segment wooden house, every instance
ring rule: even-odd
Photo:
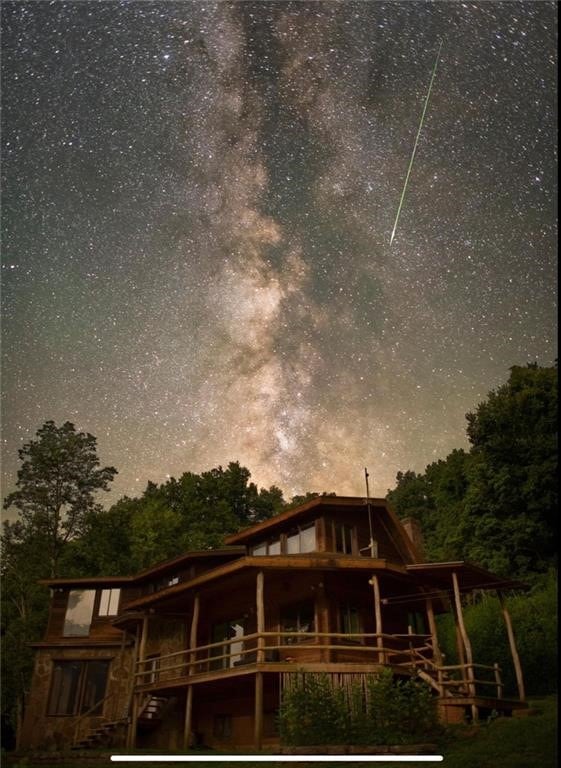
[[[485,667],[474,660],[462,613],[463,597],[477,589],[501,593],[521,586],[466,562],[426,563],[415,521],[400,522],[382,499],[321,496],[229,537],[222,549],[188,553],[129,577],[47,580],[52,593],[50,617],[44,640],[36,644],[36,662],[20,740],[21,747],[82,747],[112,742],[119,749],[149,748],[182,750],[198,744],[227,749],[273,747],[279,743],[276,716],[283,687],[299,670],[326,672],[340,682],[349,676],[372,674],[387,666],[398,676],[418,675],[432,687],[443,719],[451,722],[494,710],[507,714],[525,707],[523,679],[508,612],[503,609],[518,685],[518,699],[505,699],[499,666]],[[435,613],[452,612],[456,624],[459,665],[447,664],[439,648]]]

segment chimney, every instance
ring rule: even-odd
[[[424,547],[424,542],[421,527],[418,520],[412,517],[402,518],[401,523],[407,535],[416,548],[421,558],[424,559],[425,554]]]

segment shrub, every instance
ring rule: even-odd
[[[383,670],[380,674],[352,680],[340,684],[327,674],[297,673],[283,692],[279,716],[279,727],[282,744],[294,746],[343,744],[403,744],[426,738],[439,729],[435,701],[427,684],[415,679],[395,680],[390,670]]]
[[[527,695],[541,695],[556,692],[557,688],[557,573],[552,571],[535,584],[530,593],[509,598],[505,602],[511,616],[514,633],[522,667]],[[480,601],[464,609],[465,624],[471,643],[475,663],[490,665],[497,661],[502,670],[506,696],[517,696],[517,686],[507,634],[499,603],[495,597],[484,595]],[[446,663],[454,663],[457,659],[454,624],[451,616],[445,615],[439,621],[438,635],[441,647],[446,654]]]

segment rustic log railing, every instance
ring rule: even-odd
[[[441,696],[451,696],[450,689],[455,688],[464,695],[477,695],[477,687],[496,687],[496,699],[503,699],[503,686],[500,667],[497,662],[492,666],[473,663],[463,663],[455,665],[438,665],[433,659],[425,657],[418,647],[412,651],[412,657],[410,661],[404,663],[403,666],[411,666],[429,674],[435,682],[434,686]],[[476,677],[476,670],[487,672],[493,672],[493,680]],[[459,677],[454,677],[455,673],[459,673]]]
[[[426,634],[338,633],[275,631],[248,634],[174,652],[137,662],[135,676],[136,687],[157,686],[161,683],[189,676],[221,672],[256,663],[295,662],[311,663],[324,661],[327,656],[333,662],[332,654],[339,654],[337,661],[349,661],[349,655],[354,662],[388,665],[416,671],[436,689],[440,696],[452,696],[454,691],[463,696],[476,695],[476,688],[496,687],[496,698],[503,698],[503,686],[500,667],[469,663],[453,665],[437,665],[433,658],[432,637]],[[493,680],[488,680],[475,674],[483,671],[493,672]]]
[[[312,651],[318,658],[313,660],[308,656],[307,661],[322,661],[322,652],[340,652],[340,656],[351,655],[370,656],[372,663],[397,664],[410,656],[410,645],[414,644],[414,650],[432,652],[430,635],[370,633],[340,633],[298,632],[293,630],[284,632],[267,632],[248,634],[170,653],[146,660],[138,661],[135,676],[138,685],[145,685],[183,676],[213,672],[254,663],[262,659],[265,663],[275,661],[294,661],[306,651]]]

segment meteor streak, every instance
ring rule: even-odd
[[[439,57],[443,42],[443,40],[441,39],[426,96],[418,130],[416,136],[403,188],[396,216],[390,240],[390,246],[392,244],[395,234],[409,178],[412,168],[417,147],[420,134],[422,129],[423,123],[429,100],[433,83],[436,73]]]

